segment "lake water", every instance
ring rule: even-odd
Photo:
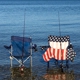
[[[24,12],[25,14],[25,36],[32,37],[33,43],[38,44],[36,45],[41,46],[48,45],[48,36],[51,35],[60,35],[59,32],[59,21],[60,18],[60,22],[61,34],[62,36],[69,35],[70,35],[70,40],[74,47],[74,49],[76,53],[77,54],[73,63],[70,63],[76,65],[76,64],[80,64],[80,57],[79,59],[80,53],[80,5],[78,1],[78,3],[74,1],[74,2],[67,4],[68,3],[61,4],[61,2],[57,3],[51,2],[48,4],[48,2],[45,2],[43,5],[43,2],[37,3],[35,1],[33,5],[31,2],[29,6],[27,2],[25,5],[20,3],[21,4],[15,4],[7,5],[9,4],[1,5],[0,6],[0,65],[9,65],[10,63],[8,49],[7,51],[4,47],[4,45],[10,45],[11,43],[11,37],[12,35],[23,36],[24,20]],[[34,60],[34,62],[38,63],[37,65],[40,63],[42,65],[46,63],[42,60],[42,53],[40,52],[36,52],[33,57],[34,59],[38,59],[36,60],[38,61]],[[58,11],[59,13],[59,18],[58,20]],[[40,54],[37,54],[38,53]]]

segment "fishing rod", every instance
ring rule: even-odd
[[[58,15],[59,27],[59,32],[61,38],[61,32],[60,21],[60,16],[58,11]],[[60,42],[60,47],[62,50],[61,40]]]
[[[58,11],[58,15],[59,27],[59,33],[61,37],[61,33],[60,22],[60,15]]]
[[[25,20],[26,8],[24,11],[24,21],[23,32],[23,41],[22,52],[22,64],[23,66],[23,62],[24,50],[24,43],[25,31]]]
[[[58,10],[58,15],[59,27],[59,32],[61,38],[61,31],[60,20],[60,15]],[[62,45],[60,40],[60,46],[61,58],[62,60]],[[62,67],[63,63],[63,59],[61,65],[61,69],[63,66]]]

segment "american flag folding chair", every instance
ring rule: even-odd
[[[70,43],[70,37],[68,36],[54,36],[50,35],[48,38],[48,42],[50,47],[48,48],[47,49],[43,55],[43,57],[44,61],[48,62],[48,69],[49,67],[49,63],[50,59],[54,58],[57,64],[59,60],[60,62],[61,60],[61,69],[63,67],[62,64],[63,66],[63,61],[66,61],[66,67],[68,67],[68,61],[71,60],[71,62],[74,58],[76,54],[73,49],[72,45]]]
[[[11,69],[13,66],[13,59],[14,59],[18,62],[20,67],[24,66],[24,64],[30,57],[30,65],[32,68],[32,39],[27,37],[11,36],[11,46],[9,51],[10,55],[11,65]],[[7,49],[9,48],[5,46]]]

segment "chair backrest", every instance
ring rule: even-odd
[[[22,57],[20,56],[27,57],[30,55],[31,45],[32,39],[27,37],[23,37],[15,36],[11,36],[11,41],[12,45],[11,43],[12,47],[12,55],[16,57]]]
[[[48,38],[49,46],[55,50],[54,57],[55,55],[55,59],[61,60],[65,60],[66,58],[66,50],[70,43],[70,37],[68,36],[54,36],[50,35]]]
[[[48,38],[49,43],[50,47],[60,49],[60,48],[63,49],[67,48],[70,42],[70,40],[69,36],[54,36],[50,35]]]

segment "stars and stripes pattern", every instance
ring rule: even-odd
[[[70,41],[70,37],[68,36],[54,36],[50,35],[48,38],[48,41],[59,42],[65,42]]]
[[[43,55],[43,59],[47,62],[48,61],[52,58],[55,58],[57,60],[63,60],[70,59],[73,53],[74,56],[73,52],[70,56],[69,53],[70,55],[70,50],[66,48],[69,46],[70,38],[69,36],[54,36],[50,35],[48,38],[48,43],[49,41],[50,48],[47,49]],[[67,54],[68,52],[68,56]]]
[[[60,49],[50,48],[49,47],[43,55],[43,58],[46,62],[50,60],[51,58],[55,58],[57,60],[65,60],[66,58],[66,53],[65,55],[66,51],[67,50]],[[65,52],[64,53],[64,51],[65,51]]]

